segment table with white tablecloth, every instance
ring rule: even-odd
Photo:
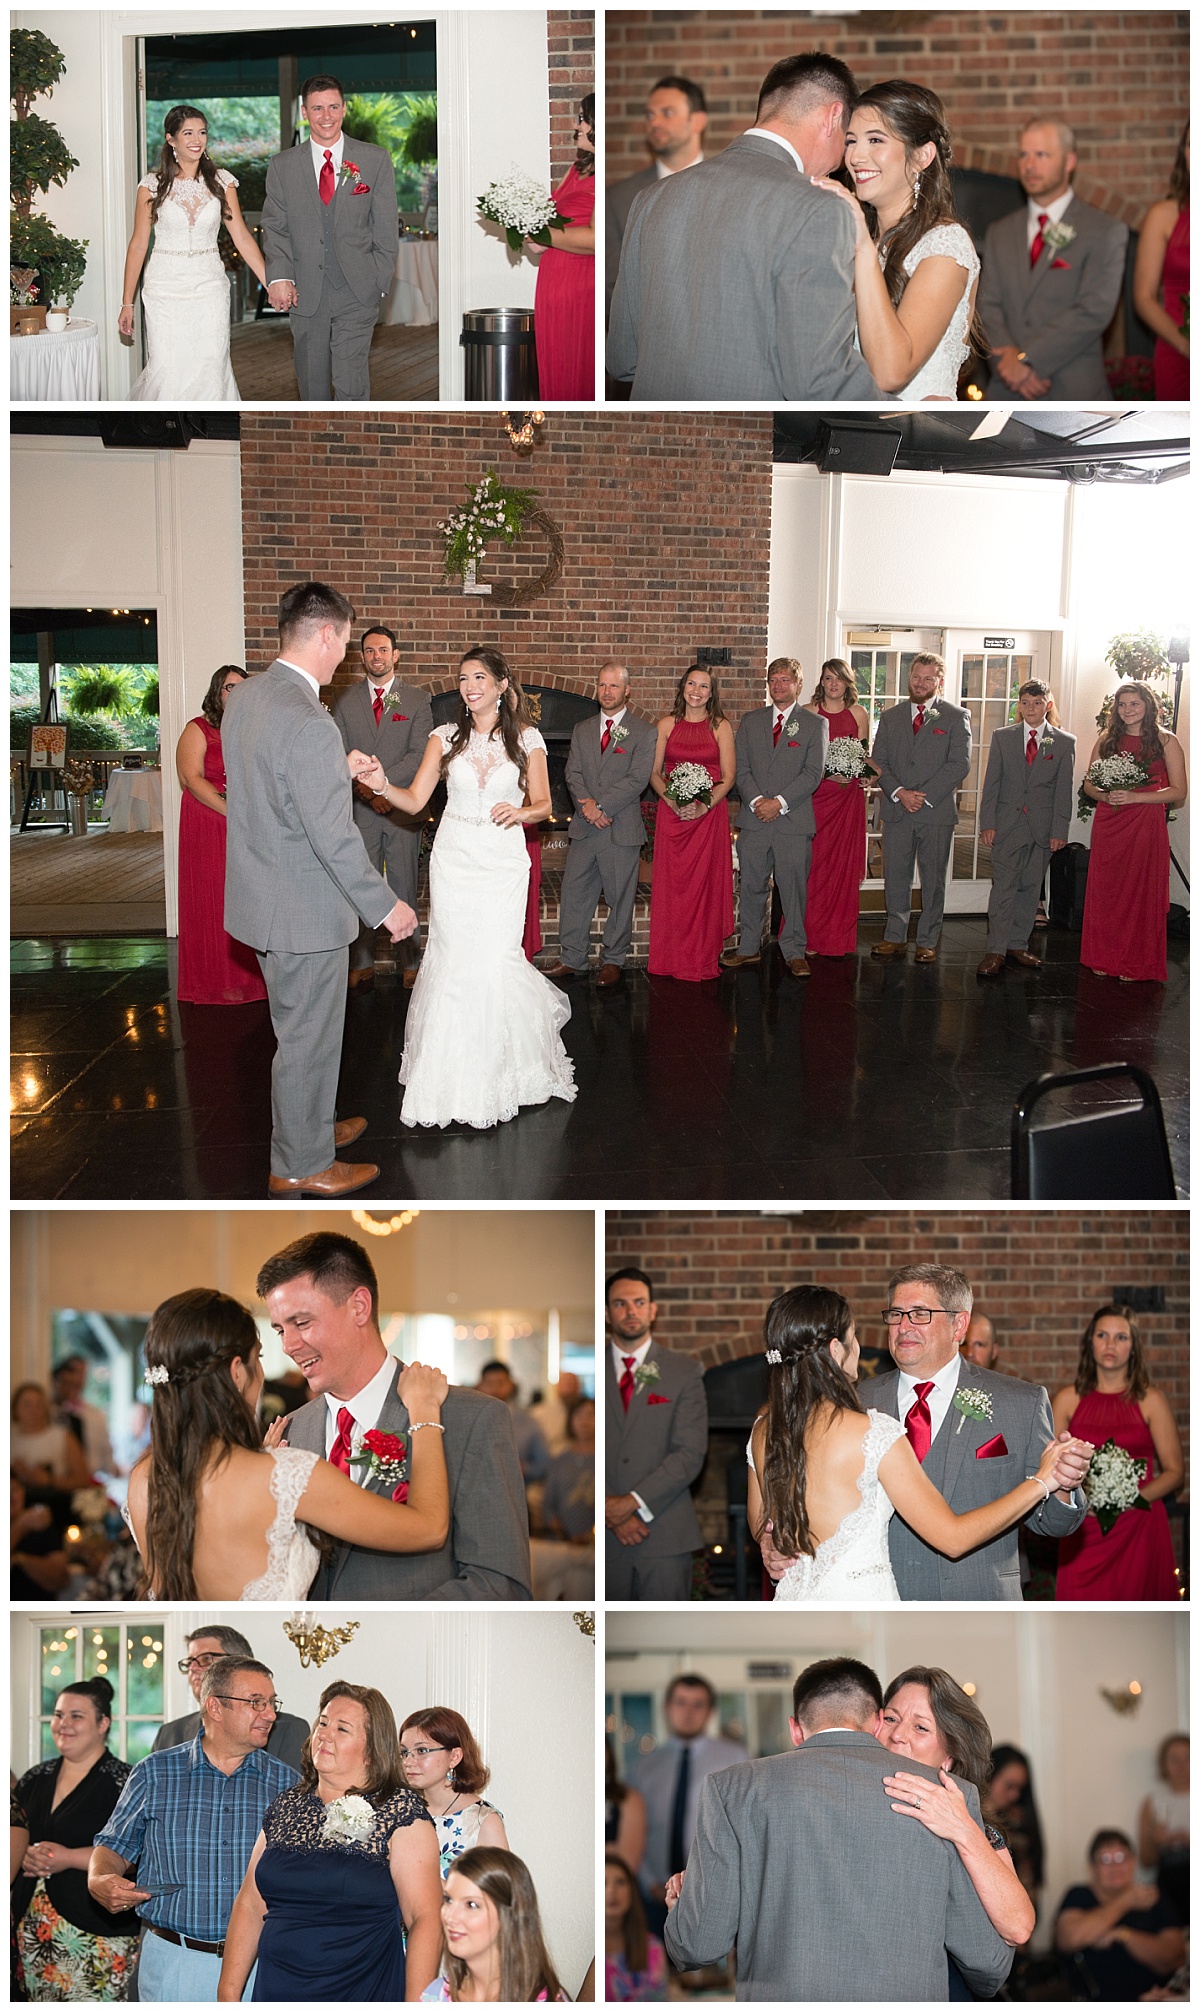
[[[163,831],[162,770],[128,770],[117,768],[112,771],[104,798],[102,817],[108,821],[110,831]]]
[[[88,320],[71,320],[64,331],[43,330],[34,335],[10,337],[10,396],[13,401],[63,401],[100,402],[100,352],[98,323]]]
[[[394,282],[385,304],[383,320],[386,324],[405,324],[415,326],[429,326],[437,323],[439,298],[438,245],[436,240],[402,238],[399,245]]]

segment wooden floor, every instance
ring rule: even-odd
[[[10,840],[11,884],[10,934],[16,937],[146,933],[166,930],[163,837],[161,833],[113,833],[93,828],[85,839],[61,833],[26,833]]]
[[[370,357],[371,399],[409,403],[439,398],[438,326],[378,325],[374,333]],[[231,330],[231,362],[241,398],[249,402],[299,402],[290,328],[284,320],[237,324]]]

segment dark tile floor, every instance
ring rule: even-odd
[[[1009,1113],[1018,1091],[1041,1071],[1124,1058],[1145,1065],[1160,1086],[1180,1195],[1189,1191],[1187,952],[1171,944],[1167,986],[1122,985],[1079,970],[1078,938],[1052,929],[1044,938],[1045,969],[983,986],[973,975],[985,943],[983,917],[948,921],[937,966],[885,965],[868,957],[882,924],[867,923],[856,959],[814,961],[812,980],[799,985],[775,964],[695,987],[633,973],[614,996],[578,983],[565,1039],[576,1066],[578,1101],[532,1109],[491,1132],[408,1132],[400,1126],[397,1080],[408,995],[392,977],[348,1001],[339,1111],[370,1119],[357,1153],[381,1164],[381,1178],[362,1199],[809,1200],[1005,1199],[1009,1192]],[[268,1170],[270,1030],[266,1007],[181,1007],[173,996],[174,948],[162,939],[23,940],[13,943],[13,1131],[10,1190],[15,1199],[263,1198]]]

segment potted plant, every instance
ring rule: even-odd
[[[86,268],[87,241],[75,241],[58,232],[47,217],[33,212],[34,197],[64,183],[78,163],[53,125],[29,109],[34,98],[51,95],[66,66],[62,52],[39,30],[15,29],[10,34],[10,92],[15,116],[10,131],[10,332],[18,332],[22,318],[36,312],[40,327],[50,304],[72,307]]]

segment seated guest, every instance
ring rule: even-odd
[[[1174,1908],[1180,1921],[1187,1926],[1190,1919],[1190,1741],[1187,1734],[1170,1735],[1160,1746],[1157,1758],[1157,1770],[1161,1785],[1144,1798],[1139,1815],[1139,1856],[1145,1866],[1156,1870],[1159,1890]]]
[[[636,1876],[640,1868],[646,1842],[647,1824],[646,1801],[639,1791],[619,1778],[611,1739],[605,1738],[605,1840]]]
[[[81,1442],[66,1424],[54,1422],[46,1393],[41,1385],[31,1381],[17,1386],[11,1401],[10,1461],[13,1469],[30,1485],[72,1490],[86,1485],[92,1476]]]
[[[60,1594],[70,1578],[69,1562],[63,1543],[63,1513],[44,1501],[28,1502],[26,1482],[15,1472],[10,1475],[10,1599],[35,1601]]]
[[[29,2000],[123,2000],[138,1944],[138,1917],[131,1907],[109,1914],[89,1895],[87,1875],[95,1835],[110,1818],[132,1769],[107,1748],[114,1688],[108,1679],[98,1677],[66,1686],[57,1696],[49,1729],[59,1757],[37,1764],[20,1779],[16,1792],[29,1840],[13,1890],[13,1923],[19,1946],[26,1992]]]
[[[572,1543],[587,1544],[593,1538],[595,1519],[595,1401],[583,1396],[572,1408],[568,1422],[569,1446],[551,1461],[542,1503],[543,1520],[548,1530]]]
[[[662,1942],[648,1934],[645,1912],[632,1872],[617,1852],[605,1851],[605,2001],[612,2002],[664,2001],[668,1998],[666,1957]]]
[[[541,1429],[549,1451],[552,1456],[564,1450],[568,1443],[568,1420],[570,1411],[583,1394],[579,1376],[569,1371],[562,1371],[556,1384],[550,1386],[547,1394],[536,1397],[529,1407],[529,1413]]]
[[[540,1427],[527,1410],[518,1403],[518,1387],[506,1364],[494,1359],[483,1366],[476,1388],[481,1394],[496,1398],[508,1406],[514,1429],[523,1479],[526,1484],[543,1480],[550,1464],[548,1450]]]
[[[1061,1954],[1074,1957],[1087,1978],[1088,1995],[1104,2001],[1134,2001],[1163,1982],[1184,1960],[1185,1942],[1174,1910],[1154,1886],[1136,1884],[1136,1854],[1131,1840],[1118,1828],[1098,1830],[1088,1850],[1090,1884],[1069,1888],[1059,1908],[1054,1943]]]
[[[186,1677],[199,1707],[204,1675],[210,1667],[223,1657],[233,1655],[253,1658],[253,1651],[245,1636],[232,1627],[222,1625],[200,1626],[188,1634],[185,1640],[185,1654],[178,1666]],[[307,1720],[278,1710],[265,1749],[299,1774],[310,1729]],[[199,1709],[160,1726],[151,1751],[187,1744],[194,1740],[201,1727],[202,1713]]]
[[[510,1852],[482,1847],[464,1854],[451,1868],[445,1879],[442,1912],[444,1950],[442,1974],[421,1993],[423,2002],[508,2002],[567,2001],[567,1997],[545,1947],[535,1890],[527,1866]]]
[[[84,1401],[88,1364],[80,1355],[71,1355],[58,1363],[52,1372],[53,1412],[55,1422],[66,1425],[83,1447],[87,1466],[91,1474],[117,1475],[117,1470],[105,1414],[99,1407]]]
[[[480,1844],[506,1850],[508,1845],[501,1812],[481,1797],[491,1776],[472,1731],[461,1715],[447,1707],[432,1707],[410,1714],[400,1729],[398,1751],[408,1787],[422,1797],[436,1830],[443,1878],[453,1861]]]

